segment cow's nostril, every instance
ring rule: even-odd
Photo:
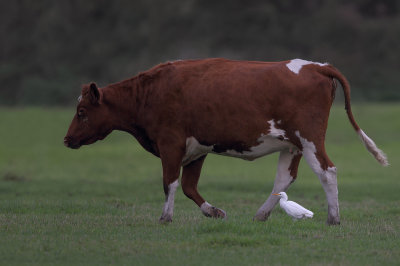
[[[70,138],[66,137],[64,139],[64,144],[67,148],[69,146],[69,142]]]

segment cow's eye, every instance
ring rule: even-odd
[[[78,117],[82,117],[86,114],[85,113],[84,109],[79,109],[78,112]]]

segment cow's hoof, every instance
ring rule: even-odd
[[[162,224],[168,224],[172,222],[172,217],[168,215],[162,215],[159,220],[159,223]]]
[[[215,218],[219,218],[223,219],[227,218],[226,212],[221,209],[214,207],[212,207],[210,213],[210,217]]]
[[[221,209],[215,207],[206,202],[205,202],[201,205],[201,209],[204,215],[208,217],[226,219],[227,217],[226,212]]]
[[[268,213],[258,213],[253,217],[253,221],[259,221],[263,222],[267,220],[270,214],[270,212],[266,212]]]
[[[327,222],[328,225],[340,225],[340,219],[337,217],[328,217]]]

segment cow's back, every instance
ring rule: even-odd
[[[298,128],[302,122],[299,116],[309,115],[314,117],[319,114],[322,118],[329,111],[332,99],[332,80],[315,71],[315,66],[306,66],[298,75],[288,69],[287,61],[270,63],[266,62],[234,61],[222,59],[209,59],[205,60],[174,62],[173,64],[174,70],[170,72],[173,76],[172,86],[179,87],[179,107],[178,120],[183,122],[188,136],[194,136],[206,143],[213,143],[223,140],[228,142],[241,141],[254,141],[262,134],[267,132],[270,127],[269,120],[280,121],[281,127],[288,131]]]

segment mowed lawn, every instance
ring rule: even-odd
[[[227,212],[229,219],[225,221],[206,218],[194,203],[184,196],[181,189],[177,191],[173,224],[163,225],[158,223],[164,200],[160,160],[140,147],[136,140],[126,133],[114,132],[105,140],[77,150],[66,149],[63,145],[63,138],[74,113],[75,107],[62,109],[26,108],[0,108],[0,265],[36,264],[41,265],[88,265],[111,264],[136,265],[383,265],[400,265],[400,104],[353,104],[353,112],[359,125],[387,153],[391,165],[385,168],[380,166],[366,150],[351,127],[342,103],[332,108],[327,137],[327,152],[338,169],[339,195],[341,210],[341,225],[329,227],[325,224],[327,209],[325,195],[317,178],[302,159],[298,177],[288,191],[289,199],[296,201],[314,212],[314,219],[294,222],[278,206],[267,222],[253,222],[252,217],[271,192],[278,158],[276,154],[251,162],[209,154],[205,162],[199,185],[200,192],[207,201]]]

